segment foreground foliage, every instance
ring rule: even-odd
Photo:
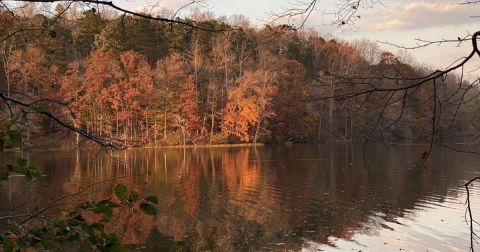
[[[124,184],[117,184],[114,188],[115,198],[110,198],[97,201],[87,201],[64,210],[66,212],[65,216],[52,219],[43,217],[44,213],[57,207],[55,203],[80,195],[82,191],[55,199],[45,207],[31,214],[7,216],[0,217],[0,244],[5,252],[17,251],[28,248],[42,248],[46,250],[59,249],[70,244],[79,244],[100,251],[122,251],[123,247],[118,238],[116,233],[110,231],[108,226],[115,214],[115,208],[130,208],[133,212],[137,209],[147,215],[157,215],[158,200],[156,196],[151,196],[141,199],[139,193],[128,189]],[[6,169],[0,170],[0,182],[7,180],[13,174],[23,175],[28,182],[41,178],[41,174],[34,163],[27,164],[27,159],[18,157],[15,163],[8,165]],[[22,139],[18,138],[19,132],[12,131],[9,135],[10,141],[18,146],[22,145]]]

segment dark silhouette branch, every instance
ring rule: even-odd
[[[207,27],[201,26],[198,22],[194,21],[185,21],[178,19],[174,19],[166,18],[159,16],[153,16],[151,15],[133,11],[123,8],[117,5],[111,1],[95,0],[71,0],[70,3],[74,3],[75,2],[80,3],[100,5],[106,6],[111,8],[124,14],[128,14],[136,17],[158,21],[166,23],[175,24],[185,26],[204,31],[214,32],[218,32],[232,30],[235,28],[226,28],[214,29]],[[62,0],[14,0],[14,2],[27,2],[46,3],[65,2]]]
[[[467,193],[466,205],[467,203],[467,211],[469,219],[468,218],[470,233],[470,251],[474,252],[474,248],[475,234],[473,226],[474,222],[473,215],[471,207],[470,188],[468,187],[473,183],[478,180],[480,180],[480,177],[476,177],[471,179],[464,185]]]
[[[471,34],[467,34],[462,37],[459,37],[452,39],[428,40],[417,38],[413,41],[417,42],[414,44],[416,45],[408,46],[402,44],[398,44],[387,41],[376,41],[379,43],[386,45],[395,47],[400,49],[411,50],[427,47],[432,46],[439,46],[443,44],[450,43],[454,43],[457,47],[461,46],[463,42],[466,42],[471,40],[472,39],[472,35]]]
[[[79,134],[85,138],[90,140],[98,144],[103,148],[110,148],[119,149],[122,147],[118,144],[115,144],[115,139],[108,139],[96,136],[88,133],[68,123],[64,122],[57,117],[51,113],[40,108],[37,112],[34,108],[34,113],[40,114],[54,121],[58,124],[64,128],[72,131]],[[36,102],[28,103],[8,96],[3,93],[0,93],[0,97],[4,102],[10,108],[9,103],[13,104],[18,105],[25,108],[31,109]]]

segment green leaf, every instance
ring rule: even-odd
[[[23,158],[19,157],[17,157],[16,162],[17,166],[20,168],[26,167],[27,163],[27,160]]]
[[[50,250],[54,249],[54,245],[50,241],[46,239],[42,239],[41,242],[42,245],[45,250]]]
[[[42,230],[38,228],[33,228],[28,231],[28,232],[33,235],[38,237],[41,236],[42,232]]]
[[[69,241],[75,241],[80,239],[80,234],[78,233],[74,233],[70,235],[69,235],[66,240]]]
[[[109,218],[110,217],[113,215],[113,208],[109,205],[106,204],[102,202],[98,202],[100,203],[97,203],[95,210],[94,210],[96,214],[102,213]]]
[[[9,139],[9,140],[12,144],[14,147],[19,148],[22,146],[22,138],[20,132],[17,130],[12,130],[7,132]]]
[[[100,232],[104,232],[104,225],[100,223],[94,223],[90,225],[92,228]]]
[[[82,230],[87,233],[89,237],[95,237],[95,233],[94,229],[90,226],[84,223],[83,223],[80,225]]]
[[[66,224],[62,222],[63,223],[56,223],[55,226],[57,229],[55,232],[56,235],[62,235],[67,233],[70,231],[67,228]]]
[[[30,181],[34,178],[39,177],[39,175],[38,171],[34,168],[29,168],[31,169],[28,169],[26,176],[27,180]]]
[[[78,220],[74,218],[75,219],[71,219],[68,223],[69,225],[74,226],[78,226],[80,224]]]
[[[36,169],[37,165],[37,162],[35,160],[31,160],[30,162],[30,166],[32,169]]]
[[[20,249],[23,249],[27,249],[25,248],[29,247],[29,243],[28,245],[27,242],[23,239],[21,240],[17,240],[15,246],[15,247],[19,248],[21,252],[22,251],[24,251]]]
[[[15,246],[13,242],[10,238],[6,238],[3,242],[3,248],[5,252],[11,252],[13,251]]]
[[[9,175],[9,172],[7,171],[0,171],[0,181],[3,180],[7,180]]]
[[[36,106],[31,106],[29,107],[31,111],[38,113],[45,113],[46,111],[44,108]]]
[[[102,241],[100,240],[95,236],[87,236],[88,241],[93,245],[101,244]]]
[[[145,198],[145,200],[154,204],[158,205],[158,198],[155,196],[147,196],[149,197]]]
[[[157,211],[156,207],[153,205],[149,203],[142,203],[141,205],[140,203],[140,208],[145,214],[150,215],[156,215]]]
[[[138,200],[139,198],[139,193],[135,192],[136,191],[131,191],[130,194],[130,200],[134,202]]]
[[[107,245],[109,245],[114,244],[118,242],[118,239],[115,233],[110,233],[107,238],[106,241]]]
[[[128,189],[125,185],[121,184],[117,184],[114,189],[116,195],[122,202],[127,198],[128,194]]]
[[[14,233],[21,233],[24,232],[17,227],[17,226],[9,224],[3,224],[3,228],[10,231]]]
[[[110,245],[106,246],[106,251],[113,252],[123,252],[124,250],[121,244],[117,242],[114,243]]]

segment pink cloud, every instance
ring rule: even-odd
[[[376,31],[394,29],[415,29],[453,25],[458,25],[479,22],[480,19],[470,17],[477,14],[480,9],[480,5],[460,5],[456,3],[439,1],[440,2],[412,1],[407,3],[402,5],[397,2],[394,6],[378,7],[374,8],[364,13],[364,22],[360,25],[369,30]]]

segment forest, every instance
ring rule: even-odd
[[[40,114],[47,111],[71,126],[114,143],[126,146],[155,146],[260,143],[303,143],[312,142],[359,141],[367,139],[381,139],[385,141],[421,140],[429,139],[434,116],[436,137],[468,137],[480,127],[475,120],[478,116],[478,89],[463,76],[449,74],[437,81],[432,99],[432,85],[420,85],[391,93],[379,92],[365,92],[366,88],[386,89],[407,86],[434,70],[415,62],[409,55],[383,51],[376,42],[365,40],[349,42],[323,36],[312,30],[299,30],[287,25],[267,25],[254,28],[244,16],[217,17],[207,12],[194,12],[190,18],[196,20],[201,29],[126,15],[119,15],[95,9],[78,9],[58,3],[49,14],[33,6],[16,14],[22,18],[20,23],[7,10],[0,13],[1,62],[0,67],[0,91],[10,97],[29,105],[21,108],[10,107],[6,102],[0,109],[0,133],[2,149],[12,147],[6,137],[14,124],[18,128],[26,148],[79,145],[82,141],[79,135],[59,125]],[[180,22],[189,20],[177,18]]]
[[[279,9],[280,1],[270,2],[262,8],[242,0],[243,15],[219,16],[212,13],[226,13],[217,1],[209,10],[208,0],[189,0],[175,11],[153,10],[162,4],[140,0],[144,10],[134,9],[132,1],[72,0],[0,0],[0,251],[216,251],[287,251],[433,251],[474,249],[478,242],[479,180],[480,80],[477,76],[480,32],[455,33],[476,23],[465,19],[479,2],[447,3],[443,1],[392,1],[388,4],[371,0],[295,1]],[[380,40],[346,40],[320,31],[317,20],[331,9],[328,26],[333,29],[348,29],[368,18],[366,32],[399,36],[366,36]],[[432,46],[445,59],[434,62],[417,50]],[[273,10],[260,25],[254,25],[257,8]],[[415,35],[421,34],[412,44],[397,37]],[[238,7],[235,1],[225,1],[230,13]],[[413,54],[431,61],[418,63]],[[376,30],[376,22],[384,22],[383,30]],[[452,64],[436,70],[444,61]]]

